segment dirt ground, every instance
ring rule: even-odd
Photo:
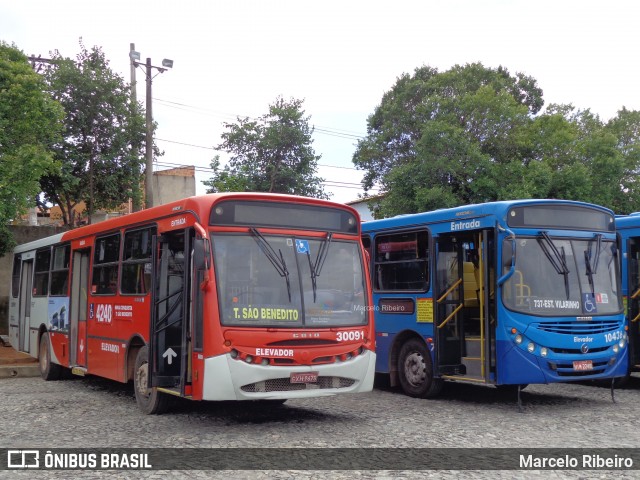
[[[0,339],[0,366],[4,365],[28,364],[37,362],[37,360],[27,354],[17,351],[7,343]]]

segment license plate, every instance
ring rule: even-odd
[[[593,365],[592,360],[585,360],[581,361],[573,361],[573,365],[574,371],[588,371],[593,370]]]
[[[290,382],[296,384],[317,383],[318,377],[318,372],[302,372],[298,373],[291,373],[290,378]]]

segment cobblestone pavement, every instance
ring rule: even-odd
[[[65,381],[45,382],[38,378],[0,379],[0,423],[2,427],[1,448],[99,448],[200,447],[204,448],[301,447],[329,448],[338,447],[414,447],[539,448],[544,447],[635,448],[640,446],[640,426],[637,420],[640,402],[640,378],[633,377],[626,387],[615,390],[616,403],[612,402],[609,388],[579,384],[551,385],[532,385],[522,392],[523,412],[518,411],[515,394],[486,387],[448,383],[441,397],[433,400],[414,399],[385,387],[377,388],[371,393],[289,401],[281,407],[226,403],[179,402],[169,414],[147,417],[137,409],[131,386],[90,377]],[[610,478],[612,472],[586,471],[301,471],[193,471],[171,472],[171,478],[374,478],[393,479],[418,478]],[[7,478],[69,478],[69,472],[75,478],[166,478],[167,472],[130,472],[116,471],[82,472],[45,471],[1,472]],[[616,478],[640,478],[640,471],[615,472]]]

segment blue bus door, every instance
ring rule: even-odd
[[[491,373],[495,368],[493,338],[495,329],[494,312],[495,307],[492,292],[496,289],[490,284],[495,280],[492,273],[493,256],[488,246],[494,234],[490,229],[481,231],[466,231],[441,235],[436,238],[436,277],[435,281],[436,351],[436,369],[441,376],[485,383],[491,382]]]
[[[628,297],[627,302],[628,327],[629,327],[628,335],[630,340],[629,345],[629,354],[631,371],[637,370],[640,366],[640,347],[639,343],[640,317],[640,237],[633,237],[628,240],[626,261],[627,261],[628,288],[627,293]]]
[[[444,235],[437,238],[436,249],[436,281],[435,286],[436,312],[436,368],[440,375],[457,375],[462,374],[462,350],[463,335],[462,330],[463,286],[461,254],[460,246],[455,235]]]

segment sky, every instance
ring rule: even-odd
[[[362,172],[354,169],[352,159],[358,139],[366,136],[366,120],[398,77],[426,64],[442,72],[457,64],[480,62],[488,67],[504,66],[513,74],[519,71],[536,79],[546,103],[570,103],[581,109],[588,108],[606,122],[622,107],[640,111],[640,1],[542,0],[401,0],[389,1],[365,0],[281,0],[185,0],[181,2],[157,0],[70,1],[0,0],[0,39],[21,49],[25,54],[46,57],[55,50],[72,59],[80,52],[79,38],[86,47],[101,46],[112,69],[130,83],[129,44],[159,67],[164,57],[174,61],[173,68],[155,77],[152,83],[153,116],[158,125],[155,141],[164,153],[157,167],[196,165],[197,193],[206,193],[201,181],[210,177],[210,161],[218,153],[224,162],[227,154],[215,150],[226,122],[235,122],[238,116],[260,117],[278,97],[303,99],[303,108],[315,129],[313,147],[320,160],[318,174],[326,180],[325,189],[338,203],[356,200],[363,192],[360,183]],[[137,68],[138,101],[145,101],[144,71]]]

